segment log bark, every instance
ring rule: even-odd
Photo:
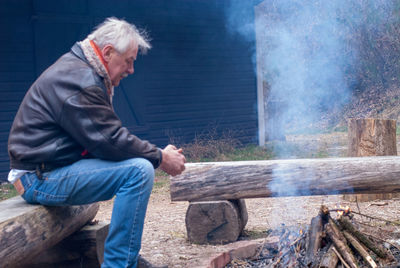
[[[311,263],[320,248],[322,239],[323,224],[321,215],[320,214],[315,217],[312,218],[308,235],[308,240],[306,250],[306,260]]]
[[[352,118],[348,120],[348,156],[351,157],[380,156],[384,156],[397,155],[396,134],[396,120],[374,119],[373,118],[357,119]],[[348,201],[357,201],[361,202],[370,201],[378,199],[390,199],[393,197],[400,197],[398,194],[394,195],[391,193],[381,193],[379,194],[369,194],[345,195],[344,199]]]
[[[247,210],[246,213],[246,219],[243,219],[242,213],[237,202],[227,201],[211,201],[209,202],[191,202],[187,210],[186,217],[186,225],[188,240],[193,243],[200,244],[223,244],[233,242],[237,240],[247,221]]]
[[[98,204],[85,205],[81,206],[49,207],[28,204],[19,196],[0,202],[0,258],[2,267],[20,267],[25,263],[81,228],[89,221],[94,218],[99,208]]]
[[[99,268],[104,258],[104,244],[108,233],[109,223],[107,222],[97,222],[99,223],[85,225],[83,228],[69,236],[51,248],[41,253],[36,257],[29,261],[23,268],[51,268],[55,267],[60,268],[73,268],[78,267],[95,268]]]
[[[355,228],[351,222],[347,218],[342,216],[343,217],[339,217],[338,221],[341,227],[349,232],[368,248],[374,252],[375,254],[381,258],[385,259],[389,257],[389,256],[383,248],[377,244],[373,242],[366,236]]]
[[[353,268],[355,268],[359,267],[355,258],[350,249],[347,245],[347,242],[343,235],[341,235],[341,233],[336,231],[334,225],[333,226],[331,221],[325,225],[325,230],[327,234],[333,242],[334,245],[337,250],[343,258],[348,265]]]
[[[394,156],[368,157],[309,159],[272,160],[260,161],[216,162],[186,164],[186,169],[184,173],[171,179],[170,193],[172,201],[201,201],[239,199],[265,197],[320,195],[329,195],[349,193],[387,193],[400,192],[400,157]]]
[[[347,240],[353,247],[362,257],[369,265],[371,268],[375,268],[378,266],[366,250],[357,239],[352,236],[349,232],[345,231],[343,231],[343,234]]]
[[[348,156],[351,157],[376,156],[382,156],[397,155],[396,136],[396,120],[375,119],[371,118],[359,119],[352,118],[348,120]]]

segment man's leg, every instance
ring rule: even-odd
[[[21,179],[25,189],[23,196],[28,203],[39,203],[45,205],[75,205],[91,203],[110,199],[116,194],[108,236],[106,240],[103,267],[136,267],[138,253],[140,249],[145,214],[154,179],[154,168],[148,160],[138,158],[117,162],[113,162],[94,159],[81,160],[71,165],[43,174],[43,180],[39,180],[34,173],[25,174]]]

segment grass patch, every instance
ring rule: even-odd
[[[263,160],[297,158],[323,158],[330,157],[329,146],[326,142],[314,141],[313,140],[306,142],[280,141],[274,141],[268,142],[262,147],[254,144],[246,145],[242,145],[239,141],[234,138],[229,138],[225,137],[220,139],[209,139],[207,140],[197,139],[192,143],[181,146],[184,154],[188,162],[203,162],[226,161],[240,161]]]
[[[266,147],[260,147],[256,145],[246,145],[248,146],[241,147],[234,150],[225,154],[222,153],[219,158],[221,158],[216,160],[217,161],[242,161],[261,160],[265,160],[273,158],[273,153],[270,148]]]
[[[151,191],[156,192],[161,191],[167,188],[169,188],[170,182],[169,178],[170,176],[168,174],[163,171],[159,169],[158,168],[155,172],[155,177],[154,179],[153,190]]]
[[[9,183],[5,183],[0,185],[0,200],[4,200],[10,198],[11,198],[18,195],[18,194],[13,185]]]

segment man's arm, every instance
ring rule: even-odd
[[[100,88],[96,87],[92,87],[83,90],[79,93],[69,98],[64,102],[59,122],[66,132],[82,146],[86,149],[95,157],[108,160],[119,161],[135,157],[142,157],[149,160],[156,168],[160,165],[161,155],[161,150],[152,144],[139,138],[134,135],[126,128],[122,126],[121,122],[111,107],[106,101],[104,94]]]

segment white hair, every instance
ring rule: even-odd
[[[118,19],[114,17],[109,17],[104,22],[97,26],[93,32],[88,35],[89,39],[94,41],[101,49],[108,45],[112,45],[119,53],[123,53],[127,51],[133,43],[137,46],[140,52],[144,54],[147,50],[151,48],[148,37],[146,32],[142,30],[138,30],[135,25],[129,23],[124,20]]]

